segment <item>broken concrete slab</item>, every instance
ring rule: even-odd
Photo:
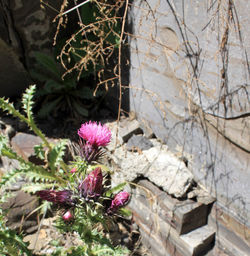
[[[163,188],[163,190],[172,195],[178,198],[185,196],[187,190],[191,187],[193,180],[193,174],[189,171],[184,162],[179,159],[163,145],[163,146],[150,148],[149,150],[144,151],[144,154],[150,164],[150,166],[146,175],[147,178],[157,185]]]
[[[111,156],[115,163],[120,167],[118,171],[114,172],[113,179],[114,184],[118,184],[124,180],[131,181],[135,180],[138,177],[142,176],[147,178],[155,184],[160,187],[169,194],[173,195],[178,198],[184,197],[187,191],[191,186],[193,182],[193,174],[189,171],[184,162],[178,159],[174,154],[169,151],[165,145],[157,146],[141,152],[133,152],[127,151],[124,146],[118,148]]]

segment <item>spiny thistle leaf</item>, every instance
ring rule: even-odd
[[[59,142],[54,146],[49,154],[49,166],[53,172],[54,171],[55,171],[58,166],[59,166],[61,161],[63,161],[63,158],[65,151],[67,143],[67,140],[62,140]]]
[[[110,197],[111,195],[120,191],[126,186],[127,182],[124,182],[112,188],[107,191],[106,190],[105,196]]]
[[[44,148],[42,144],[34,146],[34,151],[36,156],[42,160],[46,159],[45,158],[45,152]]]
[[[26,171],[25,173],[27,177],[31,178],[30,179],[35,181],[52,182],[54,181],[60,184],[61,185],[65,185],[66,183],[66,181],[60,177],[59,177],[54,174],[49,172],[42,168],[39,169]]]
[[[17,117],[22,121],[26,122],[26,123],[28,122],[27,118],[23,115],[17,110],[15,108],[12,102],[11,104],[8,99],[0,98],[0,108],[7,112],[15,117]]]
[[[31,184],[23,185],[22,188],[23,191],[30,193],[36,193],[36,192],[41,190],[50,189],[58,186],[55,185],[57,184],[51,183],[33,183]]]
[[[8,141],[6,136],[0,135],[0,154],[1,156],[2,149],[6,148]]]
[[[29,121],[33,120],[33,115],[32,108],[34,104],[33,98],[35,93],[36,87],[35,85],[31,85],[30,87],[26,89],[25,93],[23,94],[22,101],[23,107],[27,115]]]
[[[15,181],[22,177],[23,171],[18,169],[14,169],[10,171],[5,174],[1,177],[0,187],[5,186],[11,185],[12,183],[17,182]]]
[[[2,177],[2,185],[8,184],[13,181],[16,181],[14,180],[22,174],[20,173],[26,174],[27,178],[44,181],[55,181],[61,184],[65,184],[65,181],[60,177],[59,177],[40,166],[38,166],[28,161],[26,161],[21,157],[16,154],[11,148],[6,145],[6,142],[3,136],[0,136],[1,154],[10,158],[11,159],[15,159],[19,161],[20,165],[20,170],[16,170],[7,174]]]

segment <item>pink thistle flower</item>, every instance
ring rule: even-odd
[[[88,174],[88,175],[79,186],[79,189],[82,195],[86,198],[95,198],[100,196],[102,192],[102,185],[103,177],[102,172],[100,167],[97,167],[97,168]]]
[[[111,139],[111,132],[107,126],[105,125],[101,125],[101,123],[97,124],[97,122],[92,122],[90,121],[87,123],[82,124],[80,129],[78,130],[78,134],[83,140],[87,141],[87,143],[91,145],[95,148],[106,146],[110,141]]]
[[[70,172],[71,174],[72,172],[72,174],[76,172],[78,170],[76,168],[72,168]]]
[[[68,222],[74,219],[74,217],[70,210],[67,211],[67,213],[66,211],[62,217],[65,222]]]
[[[115,195],[115,196],[111,203],[111,205],[108,210],[108,213],[114,213],[120,208],[124,206],[125,206],[125,204],[129,201],[130,195],[129,193],[125,191],[122,191]]]

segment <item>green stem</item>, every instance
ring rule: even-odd
[[[27,124],[29,125],[36,135],[40,137],[44,143],[47,148],[48,146],[49,152],[53,149],[52,148],[50,144],[43,133],[42,132],[36,125],[33,120],[31,116],[30,116],[28,120],[27,118]]]

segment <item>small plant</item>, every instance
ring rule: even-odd
[[[101,94],[101,91],[99,91],[95,98],[93,95],[94,91],[88,83],[86,86],[87,81],[83,82],[79,82],[77,78],[77,73],[73,72],[64,77],[63,76],[64,72],[60,64],[55,61],[52,56],[47,55],[43,53],[38,52],[35,54],[38,64],[37,69],[32,71],[31,74],[33,78],[43,83],[43,87],[37,91],[37,95],[41,102],[41,107],[38,113],[38,117],[43,118],[47,117],[52,113],[58,112],[59,110],[67,113],[72,116],[77,116],[89,117],[89,109],[93,109],[96,100]],[[87,77],[91,75],[91,73],[86,71],[82,75],[82,77]]]
[[[27,179],[27,183],[22,189],[27,192],[32,193],[36,193],[44,202],[40,207],[44,215],[48,208],[52,203],[62,209],[56,225],[62,232],[69,232],[77,234],[78,238],[82,241],[80,245],[75,248],[66,248],[60,247],[51,255],[127,255],[129,251],[121,246],[114,247],[106,235],[108,231],[107,227],[107,223],[113,221],[113,216],[120,215],[126,212],[122,207],[128,202],[130,195],[126,192],[122,190],[126,183],[121,184],[114,188],[110,188],[108,180],[108,173],[102,173],[107,169],[98,164],[98,159],[104,155],[103,147],[109,143],[111,138],[111,132],[106,126],[93,122],[89,122],[82,125],[78,131],[80,139],[77,148],[79,154],[71,164],[71,169],[63,160],[66,144],[66,140],[59,141],[57,144],[50,143],[35,123],[32,111],[32,107],[34,103],[32,99],[35,92],[35,86],[31,86],[23,96],[22,102],[24,111],[26,115],[21,114],[8,100],[0,98],[0,107],[4,110],[28,124],[32,131],[42,139],[43,143],[35,147],[36,156],[44,161],[44,165],[37,165],[25,160],[16,153],[8,146],[7,138],[0,136],[0,151],[1,155],[18,160],[20,164],[19,168],[10,172],[2,177],[0,184],[1,193],[4,195],[5,188],[10,185],[19,177],[24,175]],[[24,253],[31,255],[26,243],[23,243],[21,238],[11,231],[4,227],[0,231],[0,235],[4,242],[0,244],[0,249],[9,251],[10,255],[19,255],[10,253],[11,248],[21,248]],[[13,242],[12,247],[7,247],[11,240]],[[2,222],[0,217],[0,226]]]

